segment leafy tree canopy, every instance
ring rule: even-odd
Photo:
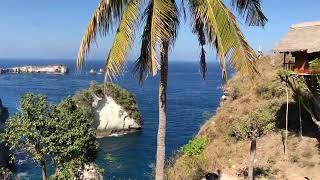
[[[45,141],[47,145],[46,149],[52,156],[57,166],[60,170],[63,169],[76,170],[80,166],[86,163],[91,162],[95,160],[98,146],[95,135],[95,130],[91,126],[93,121],[92,117],[88,111],[77,107],[74,101],[69,97],[56,106],[52,106],[48,122],[48,126],[50,133]]]
[[[93,120],[91,115],[85,110],[76,106],[74,101],[69,97],[58,105],[51,105],[48,101],[46,96],[42,95],[36,95],[29,93],[21,97],[20,106],[20,111],[13,117],[8,120],[5,125],[5,131],[1,134],[2,140],[6,142],[11,149],[17,149],[22,150],[28,154],[35,162],[41,162],[41,165],[45,165],[45,156],[47,155],[53,159],[57,169],[57,172],[64,172],[64,177],[73,178],[75,170],[80,168],[83,164],[94,161],[96,157],[97,149],[98,145],[95,136],[95,131],[91,126]]]

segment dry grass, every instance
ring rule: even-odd
[[[222,175],[227,175],[231,179],[244,179],[247,172],[250,140],[236,140],[229,136],[230,129],[236,124],[241,122],[251,113],[260,108],[268,110],[274,118],[277,125],[272,132],[265,133],[257,142],[257,153],[255,165],[258,179],[303,179],[305,176],[313,179],[320,179],[320,172],[316,170],[320,168],[320,158],[318,150],[318,141],[313,137],[305,137],[301,138],[296,136],[296,128],[294,125],[290,126],[290,137],[288,141],[288,151],[286,155],[284,152],[281,131],[284,118],[284,110],[283,106],[286,102],[285,85],[281,83],[277,75],[277,70],[281,65],[281,61],[276,59],[274,67],[270,64],[271,58],[265,58],[259,61],[259,69],[262,75],[256,78],[256,81],[253,83],[243,77],[236,76],[229,80],[227,86],[227,90],[232,98],[222,103],[215,116],[206,122],[199,131],[198,136],[206,136],[211,140],[209,144],[199,156],[189,157],[181,154],[167,169],[167,179],[199,179],[207,172],[216,172],[221,171]],[[296,119],[296,106],[290,97],[290,108],[289,124]]]

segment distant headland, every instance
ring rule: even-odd
[[[0,74],[11,74],[30,73],[34,73],[53,74],[67,74],[69,71],[67,65],[57,64],[55,65],[37,66],[33,66],[27,65],[29,66],[24,66],[8,68],[1,68],[0,70]]]

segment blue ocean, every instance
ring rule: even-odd
[[[119,137],[110,137],[102,138],[98,140],[100,144],[98,157],[96,161],[100,168],[104,169],[104,175],[105,179],[152,179],[152,174],[155,163],[156,142],[156,138],[158,122],[158,91],[159,77],[148,77],[141,87],[131,73],[130,64],[123,76],[119,77],[115,82],[132,92],[136,95],[139,108],[142,114],[143,128],[140,132]],[[168,102],[166,153],[168,159],[172,157],[175,152],[184,144],[196,134],[203,123],[214,114],[219,103],[222,92],[221,88],[222,82],[218,63],[209,64],[208,69],[208,78],[204,81],[200,76],[198,63],[178,61],[169,63]],[[82,73],[76,73],[75,68],[75,60],[30,60],[26,59],[16,60],[10,60],[2,59],[0,62],[0,68],[27,65],[35,65],[64,64],[68,66],[70,71],[68,75],[22,74],[0,74],[0,97],[4,105],[9,108],[10,115],[12,115],[19,109],[19,100],[22,95],[27,92],[41,93],[47,95],[50,101],[56,103],[84,88],[88,88],[91,81],[103,82],[103,75],[92,75],[88,73],[91,68],[98,69],[103,67],[104,61],[87,61],[84,69]],[[24,179],[41,179],[41,168],[27,158],[18,154],[18,158],[15,162],[15,174],[19,174]],[[53,168],[49,168],[49,174],[53,172]]]

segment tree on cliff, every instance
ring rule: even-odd
[[[144,25],[140,57],[136,61],[134,70],[139,81],[141,82],[146,78],[147,74],[156,75],[159,68],[160,70],[159,101],[159,124],[157,142],[156,179],[163,179],[164,173],[166,122],[167,100],[166,96],[167,92],[168,58],[169,48],[173,48],[177,35],[177,31],[179,26],[179,11],[174,0],[151,0],[147,1],[135,0],[113,1],[115,0],[101,0],[86,30],[78,53],[77,62],[78,69],[81,69],[85,58],[90,50],[91,44],[96,41],[98,35],[105,36],[112,30],[114,26],[118,25],[113,44],[106,59],[105,68],[105,74],[106,80],[115,76],[120,75],[123,71],[128,54],[132,48],[137,30],[137,24],[142,21]],[[192,23],[193,32],[198,36],[201,48],[200,55],[200,69],[205,79],[207,70],[204,46],[208,43],[211,48],[215,48],[220,58],[223,79],[226,80],[226,61],[230,60],[232,66],[243,73],[250,72],[256,72],[254,64],[256,57],[254,52],[246,41],[237,24],[235,17],[222,0],[182,0],[182,6],[181,10],[184,15],[188,14]],[[260,0],[231,0],[232,4],[249,25],[264,25],[267,20],[261,11]]]
[[[42,168],[42,175],[43,179],[47,179],[46,168],[46,164],[45,155],[47,154],[46,149],[45,140],[48,131],[47,126],[48,115],[50,108],[49,104],[46,97],[41,95],[26,94],[22,98],[20,104],[20,111],[13,117],[9,119],[6,123],[5,132],[4,130],[3,136],[5,140],[8,144],[12,150],[15,149],[20,149],[27,153],[37,164],[39,161]]]
[[[254,178],[254,165],[256,157],[256,152],[257,142],[258,138],[272,131],[275,127],[275,116],[263,107],[258,107],[256,110],[251,112],[234,123],[230,128],[230,129],[232,133],[229,134],[237,140],[250,140],[249,164],[248,167],[248,178],[249,180],[253,180]]]
[[[20,107],[20,111],[13,117],[8,120],[5,125],[5,130],[2,136],[4,141],[8,144],[11,149],[18,149],[27,153],[36,163],[40,162],[42,169],[42,175],[43,179],[47,179],[46,166],[46,155],[52,157],[56,166],[56,173],[54,178],[71,179],[76,176],[75,172],[87,163],[93,162],[95,160],[98,146],[95,136],[95,130],[91,127],[92,121],[92,117],[90,113],[83,109],[77,108],[74,102],[69,97],[58,105],[50,105],[46,96],[30,94],[26,94],[21,98]]]
[[[50,112],[49,116],[48,125],[48,129],[50,133],[45,140],[46,144],[46,149],[50,154],[52,156],[56,166],[56,172],[54,177],[58,179],[73,179],[78,174],[74,173],[83,166],[92,162],[95,160],[97,152],[98,144],[96,140],[95,131],[92,127],[93,117],[92,119],[91,113],[84,109],[78,108],[73,100],[69,97],[63,101],[58,105],[53,105]]]

